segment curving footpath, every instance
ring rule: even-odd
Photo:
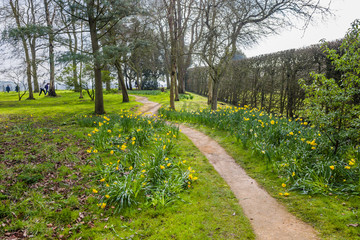
[[[179,125],[181,130],[207,158],[217,171],[230,187],[239,201],[239,203],[242,207],[245,214],[250,220],[257,239],[262,240],[308,240],[319,239],[315,230],[309,225],[298,219],[293,215],[288,212],[284,206],[280,204],[265,191],[262,187],[258,185],[256,181],[247,175],[245,171],[238,165],[232,157],[228,155],[224,149],[215,141],[206,135],[189,127],[183,125]],[[139,110],[139,112],[156,114],[161,105],[147,100],[145,97],[136,97],[136,101],[140,102],[144,104]]]

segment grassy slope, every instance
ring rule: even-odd
[[[74,114],[90,114],[95,106],[86,97],[84,101],[78,99],[78,94],[59,90],[60,97],[55,98],[41,97],[34,101],[17,101],[17,95],[0,93],[0,166],[1,170],[0,175],[0,238],[6,234],[19,237],[26,233],[38,239],[57,238],[75,239],[81,236],[85,239],[99,239],[121,237],[139,239],[189,239],[254,239],[249,222],[243,215],[242,211],[230,189],[201,154],[185,136],[181,136],[174,155],[191,163],[199,178],[193,189],[182,193],[181,199],[168,208],[160,209],[148,208],[148,209],[125,211],[119,216],[111,215],[111,210],[103,211],[96,206],[97,200],[91,192],[91,188],[97,185],[96,167],[86,150],[90,145],[86,136],[92,129],[78,127]],[[138,103],[121,103],[121,95],[115,94],[104,95],[106,112],[117,112],[121,109],[133,109]],[[187,146],[186,151],[180,146]]]

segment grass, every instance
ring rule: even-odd
[[[279,196],[279,192],[284,191],[281,187],[283,180],[273,171],[267,169],[263,156],[255,155],[249,150],[245,150],[241,147],[241,143],[237,142],[236,138],[230,134],[201,126],[198,126],[199,129],[219,142],[225,149],[246,171],[254,179],[261,185],[275,198],[286,206],[289,211],[314,227],[320,234],[323,239],[356,239],[360,238],[360,233],[358,227],[351,226],[354,224],[359,224],[360,197],[356,196],[324,195],[320,194],[316,195],[305,195],[295,191],[290,192],[290,196],[287,197]]]
[[[183,110],[192,111],[199,110],[197,109],[209,108],[207,104],[207,98],[204,97],[197,94],[191,93],[188,93],[184,94],[180,94],[180,101],[175,101],[175,108],[179,111]],[[169,100],[169,95],[170,93],[168,89],[164,92],[158,91],[154,91],[154,95],[151,91],[143,91],[129,91],[129,94],[134,94],[147,97],[150,101],[159,102],[162,106],[167,107],[170,105]],[[220,102],[219,101],[218,106],[227,105],[226,103]],[[191,95],[191,100],[190,98]]]
[[[359,196],[353,195],[337,195],[332,193],[324,194],[304,194],[299,191],[291,191],[289,197],[280,196],[279,193],[284,191],[282,185],[284,178],[277,173],[273,168],[268,166],[265,156],[255,149],[249,147],[246,149],[243,148],[243,144],[237,140],[235,134],[230,132],[220,131],[214,128],[210,128],[202,125],[194,125],[199,129],[219,142],[226,150],[246,171],[246,172],[265,188],[274,198],[276,198],[286,206],[288,210],[306,222],[312,225],[320,234],[323,239],[360,239],[360,234],[358,226],[359,222],[359,216],[360,200]]]
[[[57,91],[58,96],[54,98],[42,95],[41,96],[33,95],[37,100],[25,100],[25,95],[22,101],[18,101],[17,93],[6,93],[0,92],[0,103],[1,115],[12,115],[12,117],[16,117],[16,115],[26,115],[36,117],[38,120],[40,116],[43,118],[62,118],[65,116],[70,118],[74,115],[81,114],[91,114],[94,110],[94,103],[85,93],[83,99],[79,99],[79,94],[71,91]],[[131,109],[136,107],[139,103],[134,102],[135,97],[130,97],[130,103],[122,103],[122,94],[104,94],[104,102],[106,113],[115,113],[121,109]],[[70,103],[72,107],[68,107]]]
[[[78,100],[78,94],[66,91],[58,91],[59,98],[41,97],[34,101],[24,100],[19,102],[15,94],[0,94],[0,165],[0,237],[23,237],[24,233],[36,239],[50,239],[54,238],[71,239],[103,239],[107,238],[142,239],[255,239],[249,221],[245,218],[239,205],[231,190],[197,149],[186,137],[180,134],[173,150],[172,157],[188,161],[196,171],[198,179],[191,189],[180,193],[179,198],[166,207],[150,207],[143,206],[130,209],[125,209],[118,214],[112,214],[112,208],[101,209],[97,205],[99,200],[91,190],[99,185],[98,165],[110,160],[108,154],[91,154],[86,151],[92,145],[87,135],[93,128],[82,126],[77,122],[78,116],[91,114],[95,104],[88,99]],[[133,102],[122,104],[120,94],[105,94],[104,99],[106,112],[115,114],[125,109],[135,110],[140,104]],[[187,146],[185,150],[182,146]]]

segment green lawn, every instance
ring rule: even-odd
[[[103,209],[98,207],[99,195],[93,193],[91,189],[100,187],[101,170],[105,163],[117,160],[107,151],[99,151],[99,153],[89,153],[88,149],[95,146],[88,135],[95,127],[82,127],[79,120],[85,115],[91,119],[98,118],[92,115],[94,104],[86,95],[84,99],[78,99],[78,93],[66,91],[57,91],[58,97],[54,98],[41,96],[34,100],[23,100],[19,102],[16,94],[0,93],[0,231],[0,238],[30,236],[36,239],[79,239],[144,239],[255,239],[249,222],[244,216],[233,194],[224,181],[191,142],[181,133],[174,141],[174,147],[171,153],[172,158],[187,162],[196,172],[198,179],[189,189],[180,193],[178,198],[166,206],[146,204],[123,209],[120,213],[115,214],[110,206]],[[121,103],[121,94],[104,94],[105,110],[115,116],[125,110],[135,111],[140,104],[133,101],[134,97],[130,97],[131,103]],[[189,99],[184,101],[183,105],[191,103]],[[165,103],[167,97],[165,93],[162,98]],[[142,149],[152,149],[150,145]],[[193,105],[201,106],[201,102]],[[182,147],[186,145],[186,152]]]

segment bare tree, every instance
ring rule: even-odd
[[[18,95],[18,100],[21,101],[22,97],[26,94],[28,87],[25,79],[25,71],[24,71],[21,69],[13,69],[7,73],[7,78],[15,84],[15,91],[17,91]],[[23,92],[21,92],[21,89],[23,89]]]
[[[324,15],[329,13],[329,8],[322,6],[321,1],[317,0],[230,0],[226,1],[218,0],[204,0],[204,4],[202,10],[204,14],[205,31],[200,52],[202,58],[209,67],[209,73],[213,84],[212,93],[211,109],[217,109],[217,96],[219,88],[219,84],[230,62],[238,48],[248,45],[255,42],[260,38],[276,32],[282,28],[291,25],[297,20],[302,20],[306,27],[316,14]]]
[[[28,99],[32,100],[34,99],[32,85],[31,63],[31,59],[29,54],[29,50],[28,48],[26,34],[22,34],[21,31],[18,35],[21,39],[25,55],[26,67],[27,82],[29,91],[29,95]],[[16,23],[17,28],[19,31],[24,27],[21,22],[20,17],[21,12],[18,0],[9,0],[9,3],[11,7],[12,13]]]

